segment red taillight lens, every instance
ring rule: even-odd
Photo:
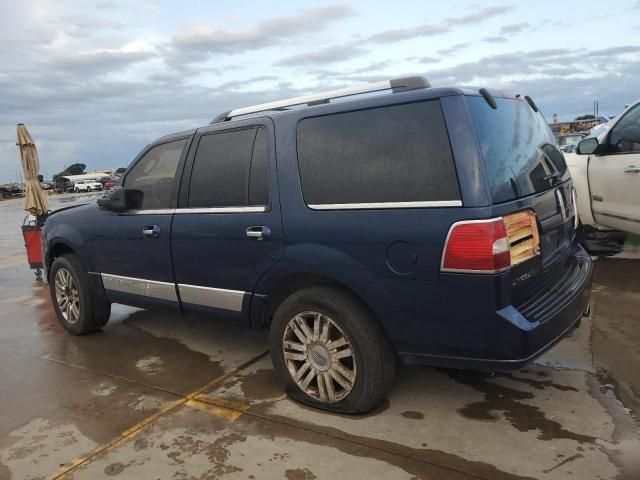
[[[510,251],[510,246],[502,217],[489,220],[456,222],[451,228],[444,249],[442,261],[442,270],[456,272],[493,273],[509,268],[511,264]]]

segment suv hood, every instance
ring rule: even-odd
[[[47,218],[49,218],[55,214],[68,210],[87,205],[90,203],[88,202],[86,203],[80,203],[67,206],[59,208],[50,212],[47,216]]]

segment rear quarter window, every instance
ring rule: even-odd
[[[453,201],[461,199],[452,154],[439,100],[423,102],[341,113],[304,119],[298,123],[297,144],[301,182],[305,202],[312,208],[325,206],[400,202]]]

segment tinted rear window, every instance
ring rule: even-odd
[[[266,128],[261,127],[218,132],[202,136],[198,145],[190,181],[188,207],[195,208],[250,206],[262,206],[268,204],[268,140]]]
[[[305,119],[299,123],[297,134],[298,155],[304,199],[309,206],[317,205],[459,200],[460,196],[450,145],[439,101],[430,101],[410,104],[390,106]]]
[[[468,96],[467,100],[484,160],[494,203],[500,203],[547,190],[552,187],[554,180],[549,176],[556,173],[562,176],[567,171],[563,155],[555,146],[555,138],[541,114],[535,112],[525,101],[512,99],[496,98],[497,109],[493,110],[481,96]]]

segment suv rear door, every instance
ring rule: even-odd
[[[273,126],[270,119],[254,119],[235,123],[231,128],[226,124],[213,125],[198,131],[189,154],[182,181],[179,205],[172,226],[172,253],[175,277],[183,308],[217,312],[223,317],[239,322],[248,322],[248,306],[256,284],[261,276],[281,257],[283,249],[283,234],[277,185]]]
[[[575,236],[576,216],[572,183],[563,155],[556,147],[554,138],[542,115],[523,99],[496,97],[497,108],[491,108],[482,96],[467,96],[467,101],[484,161],[494,206],[493,211],[495,215],[505,215],[532,208],[536,214],[540,237],[540,255],[512,267],[513,280],[512,301],[514,305],[521,305],[543,289],[551,289],[563,273],[570,273],[572,248]],[[517,245],[515,240],[511,245],[512,252]]]
[[[482,96],[467,96],[467,102],[475,128],[480,148],[483,156],[493,203],[499,212],[502,208],[506,213],[528,207],[535,210],[540,228],[542,265],[546,266],[567,255],[574,236],[575,209],[572,196],[572,182],[563,156],[556,146],[554,137],[541,114],[537,112],[524,100],[512,98],[495,98],[497,107],[492,109]]]

